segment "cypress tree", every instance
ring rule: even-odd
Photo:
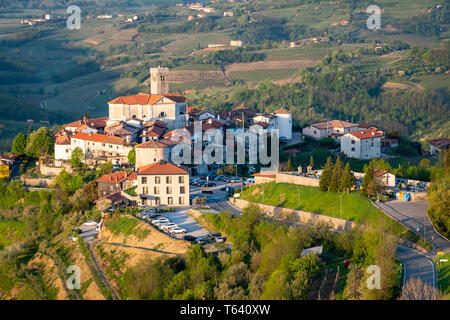
[[[325,191],[329,191],[330,184],[332,176],[333,170],[333,163],[331,157],[328,157],[327,161],[323,169],[323,170],[319,184],[320,190]]]
[[[342,162],[341,162],[340,158],[337,158],[337,160],[332,171],[332,174],[329,186],[329,190],[336,192],[338,192],[341,190],[340,187],[342,178],[343,170]]]

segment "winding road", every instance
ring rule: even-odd
[[[392,202],[376,204],[384,213],[398,221],[429,242],[434,246],[434,250],[428,255],[411,248],[403,246],[397,247],[396,257],[401,261],[404,266],[404,284],[410,280],[418,278],[437,289],[437,271],[433,259],[438,251],[450,252],[450,242],[436,231],[428,217],[427,212],[428,204],[425,202],[410,202],[392,201]],[[234,215],[241,214],[242,210],[232,205],[226,198],[208,197],[207,203],[209,207],[218,211],[227,211]]]

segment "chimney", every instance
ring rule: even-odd
[[[164,160],[160,160],[160,164],[162,165],[166,164],[166,161]]]

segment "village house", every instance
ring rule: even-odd
[[[245,43],[241,40],[231,40],[230,42],[230,46],[233,47],[242,47],[244,44]]]
[[[376,129],[371,129],[369,130],[351,131],[342,136],[340,140],[341,144],[341,150],[347,157],[366,160],[367,159],[379,158],[381,155],[381,139],[384,138],[384,132],[380,130]]]
[[[117,164],[124,164],[128,163],[128,155],[133,146],[133,145],[127,142],[124,138],[100,134],[79,132],[71,137],[71,152],[78,147],[82,150],[87,160],[96,160],[111,161]]]
[[[434,139],[429,141],[430,144],[429,153],[432,156],[438,156],[442,151],[450,148],[450,139],[445,138],[441,138],[439,139]]]
[[[189,173],[185,168],[177,166],[166,161],[162,160],[159,162],[147,165],[139,168],[137,173],[138,179],[138,184],[137,191],[143,205],[156,206],[164,205],[169,206],[190,206],[189,195]]]
[[[96,180],[98,187],[98,197],[101,198],[111,194],[127,190],[131,188],[137,184],[137,173],[129,173],[125,171],[117,171],[103,176]]]
[[[169,161],[171,160],[171,154],[172,148],[178,143],[170,139],[162,139],[157,141],[153,140],[150,140],[135,146],[136,154],[136,169],[137,169],[146,165],[158,162],[162,160]]]
[[[330,121],[312,124],[310,126],[303,128],[303,135],[311,138],[315,140],[319,140],[323,138],[329,137],[333,138],[337,140],[342,136],[349,132],[359,130],[359,125],[347,121],[337,120],[332,120]]]

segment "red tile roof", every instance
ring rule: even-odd
[[[347,134],[349,134],[359,139],[366,139],[373,138],[384,137],[384,132],[376,129],[371,129],[369,130],[365,130],[348,132]]]
[[[61,135],[57,137],[55,141],[55,144],[60,145],[69,145],[71,144],[70,139],[67,135]]]
[[[72,136],[72,139],[78,139],[88,141],[106,143],[118,145],[125,145],[125,139],[120,137],[110,136],[102,134],[90,133],[79,132]]]
[[[341,128],[345,128],[358,127],[358,124],[355,124],[347,121],[337,120],[333,120],[331,121],[313,124],[310,126],[312,126],[318,129],[322,129]]]
[[[290,112],[283,108],[281,108],[275,111],[273,112],[276,114],[291,114]]]
[[[156,126],[162,128],[167,128],[167,123],[163,121],[157,120],[155,120],[151,122],[144,125],[144,129],[145,127],[149,127]]]
[[[137,174],[133,172],[134,173],[130,173],[123,171],[118,171],[110,174],[105,175],[96,180],[96,182],[115,183],[121,183],[127,180],[137,180]]]
[[[172,146],[176,144],[173,140],[172,142],[171,139],[161,139],[161,140],[154,141],[156,140],[150,140],[146,142],[136,145],[136,148],[164,148]]]
[[[442,138],[438,139],[434,139],[429,141],[429,143],[435,147],[440,148],[445,148],[450,146],[450,139],[445,138]]]
[[[253,127],[255,125],[261,126],[263,129],[267,129],[269,127],[269,123],[265,122],[257,122],[253,123]]]
[[[171,93],[162,95],[148,94],[140,93],[133,96],[122,96],[108,102],[108,104],[117,104],[140,105],[149,105],[154,104],[165,97],[175,102],[187,102],[187,98],[180,94]]]
[[[187,171],[175,165],[165,161],[162,161],[148,165],[145,166],[138,169],[138,174],[141,175],[163,175],[180,174],[184,175],[189,173]]]
[[[273,171],[264,171],[260,172],[252,175],[255,177],[272,178],[276,178],[276,173]]]

